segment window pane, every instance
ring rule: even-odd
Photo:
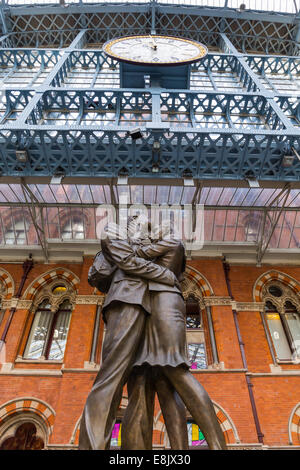
[[[207,368],[207,364],[205,351],[205,347],[204,343],[192,343],[188,344],[188,350],[189,358],[191,362],[191,369],[203,369]]]
[[[5,235],[5,243],[8,244],[25,244],[26,242],[26,231],[27,231],[29,227],[29,223],[24,219],[20,219],[20,220],[14,222],[14,224],[12,225],[6,230]]]
[[[121,426],[122,426],[121,422],[116,422],[113,429],[112,434],[110,445],[112,447],[121,447]]]
[[[197,329],[201,327],[201,317],[200,313],[199,302],[195,299],[191,297],[187,299],[186,304],[186,327],[189,329],[193,329],[197,328]]]
[[[67,335],[69,327],[70,318],[71,312],[69,311],[60,311],[56,322],[51,345],[48,357],[48,359],[53,360],[60,360],[63,358],[66,344]],[[63,303],[62,308],[66,307]]]
[[[286,313],[286,318],[293,340],[293,345],[294,347],[297,351],[297,356],[300,357],[300,318],[298,313],[288,313],[287,315]]]
[[[51,318],[51,311],[37,311],[35,315],[31,330],[24,355],[25,358],[32,359],[38,359],[43,355],[45,343],[49,329]]]
[[[84,224],[83,219],[73,218],[74,219],[68,221],[64,226],[62,230],[62,235],[61,235],[63,239],[84,239]]]
[[[207,446],[207,443],[203,434],[197,424],[196,424],[192,422],[188,422],[187,424],[188,436],[188,441],[189,447],[194,446],[198,446],[203,445]]]
[[[270,313],[266,315],[267,321],[273,342],[277,357],[280,359],[291,359],[291,352],[289,346],[282,324],[279,314],[275,313]]]

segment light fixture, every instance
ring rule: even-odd
[[[145,88],[149,88],[151,84],[151,79],[150,75],[144,75],[144,78]]]
[[[16,150],[16,157],[19,162],[27,162],[28,160],[28,154],[26,150]]]
[[[53,175],[51,179],[50,184],[59,185],[61,184],[63,177],[64,179],[65,174],[64,170],[62,168],[58,168]]]
[[[158,141],[154,141],[152,147],[153,151],[158,152],[160,149],[160,142]]]
[[[159,171],[160,152],[160,150],[161,146],[159,141],[157,140],[156,139],[153,143],[152,148],[152,172],[154,173],[158,173]]]
[[[248,183],[250,188],[258,188],[260,187],[259,183],[256,178],[247,178]]]
[[[127,185],[128,183],[128,172],[126,168],[124,167],[120,169],[118,174],[117,185]]]
[[[193,174],[192,174],[191,170],[187,169],[186,169],[182,172],[182,176],[184,180],[184,186],[194,186]]]
[[[282,163],[281,161],[282,167],[287,168],[292,166],[294,161],[294,155],[284,155],[282,159]]]
[[[290,146],[290,144],[287,144],[285,147],[285,151],[282,157],[282,159],[281,163],[282,167],[287,168],[292,166],[294,162],[295,158],[296,157],[300,162],[300,157],[296,149],[295,148]]]
[[[134,129],[130,131],[129,132],[130,137],[131,135],[132,140],[136,140],[142,138],[143,135],[142,134],[140,128],[136,128]]]

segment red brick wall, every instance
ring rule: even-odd
[[[0,387],[1,391],[0,406],[10,400],[20,397],[34,397],[48,403],[56,412],[53,433],[50,439],[50,444],[69,444],[72,434],[96,375],[96,371],[84,369],[84,362],[89,361],[96,313],[96,305],[83,305],[77,304],[72,314],[63,368],[61,363],[56,364],[35,362],[14,362],[24,345],[24,334],[29,314],[27,310],[17,310],[14,316],[6,338],[6,362],[13,363],[14,370],[19,371],[24,369],[43,370],[39,375],[14,375],[8,372],[0,374]],[[259,312],[244,311],[237,314],[241,334],[244,345],[248,368],[253,386],[254,395],[265,444],[273,446],[288,445],[288,422],[293,408],[299,403],[300,375],[272,375],[270,367],[272,360],[264,329]],[[232,422],[242,443],[258,443],[246,380],[245,372],[241,371],[243,367],[236,329],[231,306],[218,305],[211,308],[219,361],[224,363],[224,370],[210,370],[193,373],[211,397]],[[230,270],[230,278],[234,299],[238,302],[253,302],[253,286],[260,275],[272,269],[287,273],[300,283],[300,267],[276,266],[264,266],[260,267],[231,265]],[[221,259],[206,259],[187,263],[204,276],[212,287],[214,296],[229,298]],[[58,266],[71,270],[80,280],[78,295],[91,295],[95,290],[87,283],[87,273],[93,258],[87,257],[83,263],[63,264]],[[58,265],[37,263],[30,272],[23,291],[43,273],[47,272]],[[17,289],[23,273],[22,265],[5,263],[0,265],[12,275]],[[300,370],[300,365],[288,364],[280,366],[286,373]],[[9,314],[7,310],[0,326],[0,335],[3,331]],[[158,444],[162,442],[162,435],[155,431],[155,439]],[[104,326],[102,321],[98,337],[101,343]],[[58,372],[57,376],[46,375],[45,371]],[[100,358],[101,344],[100,343],[97,351]],[[156,414],[160,408],[156,403]]]

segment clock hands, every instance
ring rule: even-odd
[[[150,38],[152,42],[152,44],[153,45],[149,46],[155,50],[157,50],[157,45],[153,37],[150,35]]]

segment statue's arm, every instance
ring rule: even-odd
[[[158,258],[166,253],[170,250],[176,248],[180,242],[178,240],[172,239],[168,239],[164,240],[159,240],[152,243],[148,245],[140,246],[136,248],[135,247],[135,252],[138,256],[149,260],[150,259]]]
[[[142,258],[136,255],[136,254],[130,245],[126,240],[120,240],[112,239],[108,238],[102,238],[101,245],[104,256],[111,262],[115,264],[126,273],[146,279],[166,284],[172,286],[174,286],[176,279],[175,275],[168,269],[162,266],[157,265],[151,261]]]
[[[139,246],[139,247],[135,249],[136,254],[140,257],[147,259],[151,259],[158,258],[170,250],[178,248],[178,245],[181,245],[181,249],[183,250],[182,273],[178,276],[178,280],[181,281],[184,279],[184,274],[186,262],[185,250],[183,245],[180,240],[172,239],[166,239],[164,240],[159,240],[148,245],[143,246]]]

